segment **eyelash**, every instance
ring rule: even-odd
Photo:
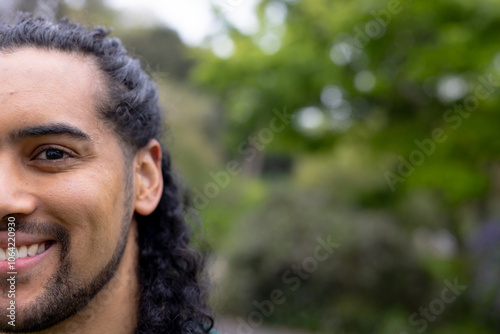
[[[38,148],[34,151],[32,160],[38,160],[54,162],[59,162],[65,160],[69,158],[74,158],[75,154],[69,150],[63,147],[51,145],[47,145]],[[49,151],[49,150],[53,150],[62,152],[62,153],[67,156],[60,159],[40,159],[39,156],[43,153]]]

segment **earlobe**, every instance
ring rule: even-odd
[[[135,211],[139,214],[145,216],[150,215],[157,207],[163,192],[163,179],[161,169],[162,151],[160,143],[156,140],[152,139],[147,146],[146,146],[138,151],[134,160],[134,178],[136,179],[135,190]]]

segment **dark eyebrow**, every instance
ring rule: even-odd
[[[29,127],[12,131],[9,137],[10,141],[17,142],[30,137],[39,137],[51,135],[64,135],[72,137],[76,139],[90,141],[92,140],[90,136],[77,128],[68,124],[62,123],[55,123],[51,124]]]

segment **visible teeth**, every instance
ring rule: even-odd
[[[45,251],[45,243],[43,243],[39,246],[37,254],[40,254]]]
[[[24,245],[19,247],[4,249],[0,248],[0,261],[5,261],[14,253],[13,257],[16,259],[29,257],[33,257],[44,252],[46,249],[45,241],[40,244]]]
[[[28,256],[32,257],[36,255],[38,250],[39,246],[38,244],[35,244],[31,245],[28,249]],[[1,253],[0,255],[1,257]]]
[[[23,258],[27,257],[27,247],[23,245],[19,249],[19,258]]]

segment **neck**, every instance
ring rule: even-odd
[[[65,333],[98,334],[104,333],[117,334],[133,334],[137,324],[137,316],[139,304],[138,259],[138,247],[136,239],[137,233],[137,226],[134,218],[133,219],[128,236],[126,248],[116,273],[112,278],[94,298],[80,311],[76,315],[53,327],[39,334],[61,334]]]

